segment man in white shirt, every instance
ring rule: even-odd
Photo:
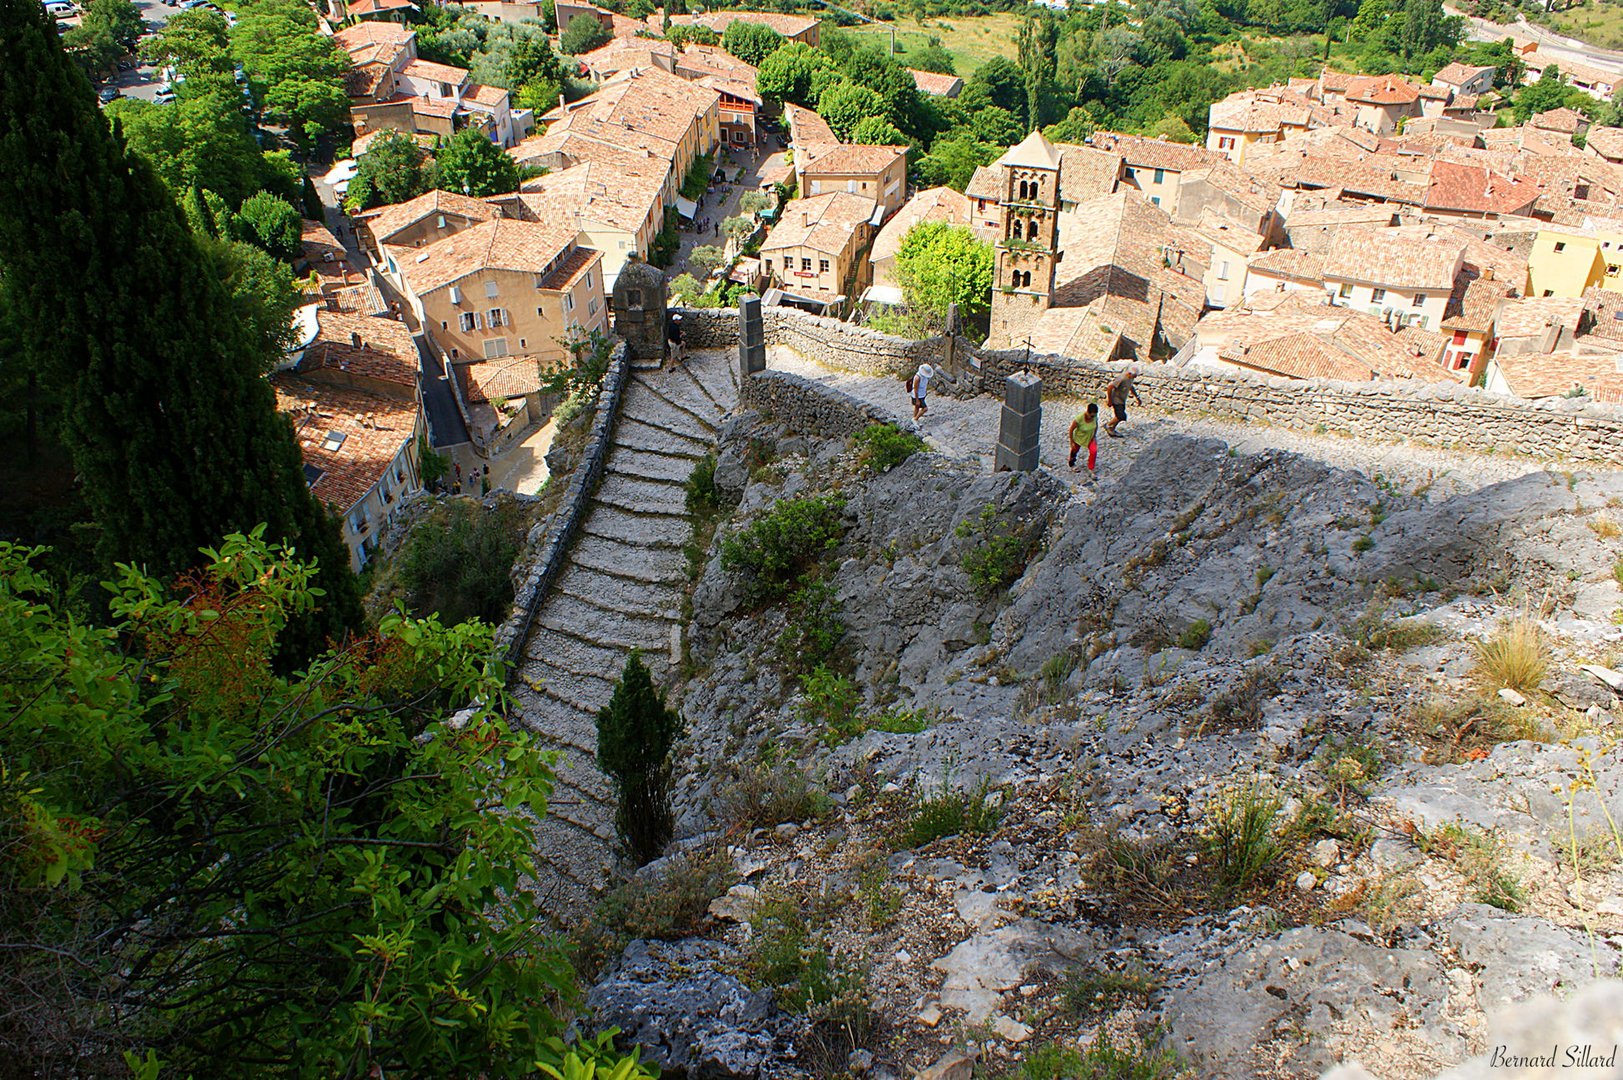
[[[913,418],[917,423],[927,412],[926,396],[928,383],[935,373],[932,366],[928,362],[921,364],[910,383],[910,394],[914,411]]]

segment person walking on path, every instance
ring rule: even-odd
[[[935,373],[934,368],[926,362],[921,364],[912,378],[908,380],[907,388],[913,407],[913,418],[916,423],[927,413],[927,403],[926,398],[928,383]]]
[[[1077,459],[1080,449],[1085,445],[1088,451],[1087,467],[1091,478],[1095,470],[1097,454],[1098,404],[1090,402],[1085,411],[1074,419],[1069,430],[1071,445],[1069,459],[1069,464],[1072,471],[1078,471]]]
[[[1106,433],[1111,437],[1120,437],[1116,430],[1117,425],[1127,419],[1126,405],[1127,395],[1131,395],[1137,405],[1142,406],[1142,401],[1134,382],[1140,370],[1136,365],[1132,365],[1106,386],[1106,400],[1113,413],[1112,417],[1105,425]]]

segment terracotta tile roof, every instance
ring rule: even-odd
[[[900,146],[853,144],[842,144],[817,156],[811,161],[803,165],[801,170],[804,175],[861,175],[878,176],[906,155],[908,147]]]
[[[1322,284],[1324,279],[1325,261],[1325,251],[1320,249],[1279,248],[1265,253],[1252,261],[1249,265],[1250,272],[1285,278],[1305,283]]]
[[[412,439],[418,415],[415,399],[396,399],[307,379],[295,374],[274,374],[269,378],[276,393],[278,409],[291,416],[305,465],[320,472],[310,490],[321,504],[335,506],[345,514],[382,479],[395,455]],[[345,436],[335,449],[327,449],[331,432]]]
[[[1440,82],[1457,88],[1480,76],[1483,72],[1493,72],[1495,68],[1470,65],[1458,62],[1453,62],[1439,70],[1433,78],[1433,83]]]
[[[362,284],[336,290],[330,294],[329,299],[339,311],[371,316],[383,316],[389,314],[389,306],[376,286],[369,281]]]
[[[401,69],[403,75],[412,78],[449,84],[454,87],[460,86],[469,79],[469,70],[420,59],[413,59]]]
[[[1574,134],[1589,124],[1588,117],[1568,107],[1560,107],[1535,114],[1529,120],[1530,125],[1539,129],[1567,134]]]
[[[1615,354],[1591,354],[1557,353],[1541,355],[1499,356],[1494,359],[1511,392],[1519,397],[1533,399],[1564,395],[1581,386],[1591,400],[1604,403],[1623,404],[1623,358]]]
[[[963,81],[959,76],[921,71],[914,69],[907,69],[920,92],[934,96],[954,96],[962,89]]]
[[[415,10],[416,5],[409,0],[351,0],[346,5],[347,14],[351,16],[357,16],[369,14],[379,14],[392,11],[409,10]]]
[[[301,222],[301,242],[304,258],[313,262],[322,261],[326,255],[331,254],[334,259],[346,257],[346,250],[324,223],[304,218]]]
[[[1351,74],[1335,72],[1325,67],[1320,74],[1319,82],[1322,92],[1346,94],[1353,81],[1361,77]]]
[[[1355,78],[1349,82],[1346,92],[1347,100],[1380,106],[1410,104],[1418,99],[1419,88],[1396,76],[1385,75],[1381,76]]]
[[[1001,202],[1004,191],[1003,179],[1001,169],[989,165],[976,168],[965,190],[965,196]],[[1064,179],[1062,171],[1062,187]]]
[[[1254,91],[1240,91],[1209,106],[1209,127],[1227,131],[1236,131],[1246,133],[1276,133],[1287,127],[1308,127],[1313,118],[1313,106],[1306,98],[1288,91],[1275,91],[1269,95]]]
[[[738,107],[728,102],[727,97],[735,98],[749,103],[757,108],[764,104],[764,99],[755,91],[753,82],[747,83],[723,76],[711,74],[704,74],[692,80],[699,85],[715,90],[724,96],[720,108],[725,111],[736,111]]]
[[[568,289],[591,268],[597,265],[601,260],[601,253],[593,249],[577,246],[571,250],[552,272],[543,279],[540,289],[550,291],[563,291]]]
[[[1116,153],[1087,146],[1057,144],[1061,157],[1060,193],[1063,203],[1078,203],[1114,193],[1123,168],[1122,157]]]
[[[1555,327],[1566,328],[1576,332],[1587,306],[1583,297],[1528,297],[1509,301],[1501,309],[1495,325],[1496,335],[1503,341],[1538,337]]]
[[[1439,160],[1431,163],[1430,178],[1425,204],[1426,208],[1481,213],[1511,214],[1526,211],[1541,194],[1541,188],[1537,181],[1522,177],[1494,173],[1486,169]]]
[[[724,34],[728,25],[735,21],[749,22],[770,27],[786,38],[793,38],[819,26],[821,21],[815,17],[765,12],[739,11],[717,11],[694,17],[693,21],[708,27],[719,34]],[[674,18],[672,23],[680,21]]]
[[[1046,310],[1030,329],[1029,336],[1033,352],[1104,361],[1117,359],[1122,355],[1123,343],[1121,333],[1104,325],[1100,317],[1102,312],[1090,307],[1076,308],[1058,308]]]
[[[1440,327],[1446,331],[1462,330],[1480,333],[1491,333],[1501,304],[1515,294],[1517,287],[1504,281],[1485,278],[1475,274],[1462,276],[1452,295]]]
[[[918,223],[940,221],[969,227],[972,217],[969,198],[948,187],[937,187],[915,193],[882,227],[871,245],[869,259],[875,263],[895,257],[905,235]]]
[[[1436,242],[1421,242],[1390,229],[1342,228],[1333,236],[1325,257],[1325,274],[1328,279],[1360,281],[1378,286],[1393,286],[1405,289],[1452,290],[1465,245],[1442,237]]]
[[[1449,101],[1452,95],[1452,91],[1445,87],[1439,87],[1427,84],[1416,86],[1418,96],[1423,99]]]
[[[1595,126],[1590,128],[1586,138],[1586,147],[1608,161],[1623,161],[1623,128]]]
[[[384,21],[362,21],[335,32],[332,36],[335,43],[346,50],[351,50],[362,45],[388,43],[403,45],[410,43],[415,37],[415,31],[396,23]]]
[[[368,223],[375,240],[381,244],[413,225],[435,215],[450,214],[476,221],[488,221],[498,216],[497,212],[485,201],[456,193],[440,190],[434,190],[403,203],[393,204],[371,211],[359,219]]]
[[[411,396],[417,383],[418,354],[410,329],[395,320],[348,312],[319,309],[316,314],[318,329],[316,340],[306,349],[298,368],[299,374],[309,377],[323,370],[342,372],[406,388],[405,396]]]
[[[464,101],[470,101],[493,108],[507,104],[509,100],[509,92],[504,88],[480,84],[471,84],[464,96]]]
[[[628,71],[607,80],[592,95],[568,105],[561,121],[571,130],[579,130],[618,145],[647,147],[649,137],[673,145],[680,143],[698,119],[719,104],[719,93],[656,68]]]
[[[1558,66],[1564,81],[1569,83],[1580,82],[1595,86],[1616,85],[1623,80],[1623,75],[1578,62],[1559,62]]]
[[[467,400],[476,403],[485,403],[541,392],[543,385],[540,360],[532,356],[513,356],[499,359],[454,365]]]
[[[552,261],[567,253],[575,242],[576,230],[569,226],[501,219],[481,223],[420,249],[408,249],[396,260],[412,291],[420,296],[446,286],[477,272],[491,270],[539,273]]]
[[[376,96],[379,87],[383,82],[389,71],[388,65],[375,63],[352,68],[345,76],[345,88],[347,95],[353,99],[370,99]]]
[[[851,245],[860,225],[868,221],[876,205],[875,199],[846,192],[834,192],[796,200],[787,206],[781,220],[773,226],[761,248],[763,256],[768,252],[801,247],[837,255],[843,253]]]
[[[672,64],[677,53],[676,47],[669,42],[654,39],[617,37],[601,47],[580,55],[575,59],[600,76],[633,68],[657,67],[656,58]]]
[[[1238,307],[1205,316],[1196,331],[1202,345],[1213,345],[1221,359],[1268,373],[1297,378],[1332,378],[1361,381],[1377,377],[1417,378],[1429,381],[1457,381],[1457,377],[1439,362],[1448,338],[1410,327],[1395,332],[1377,317],[1325,303],[1319,294],[1291,292],[1282,296],[1258,295],[1269,303],[1255,305],[1250,299]]]
[[[754,86],[758,71],[756,67],[728,53],[721,47],[689,43],[677,54],[676,61],[679,68],[723,76]]]
[[[518,198],[525,210],[524,217],[542,222],[564,220],[580,225],[587,221],[596,221],[635,235],[656,212],[661,202],[662,177],[598,162],[584,162],[525,182]]]
[[[395,105],[408,105],[413,113],[418,115],[443,119],[449,119],[455,115],[457,108],[455,100],[450,98],[438,99],[411,95],[407,93],[399,93],[376,104]]]
[[[1106,131],[1098,131],[1092,136],[1089,144],[1095,149],[1118,153],[1129,167],[1160,168],[1173,172],[1180,172],[1209,165],[1222,156],[1198,146]]]
[[[837,144],[839,140],[823,118],[813,111],[791,103],[785,103],[783,107],[786,120],[797,148],[804,144],[816,143],[827,144]]]
[[[1254,175],[1226,159],[1221,158],[1208,166],[1185,173],[1183,183],[1189,183],[1199,178],[1220,191],[1232,201],[1262,216],[1277,208],[1282,190],[1279,185],[1266,178]]]

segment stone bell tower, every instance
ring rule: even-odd
[[[1006,349],[1022,339],[1052,301],[1056,265],[1059,259],[1058,242],[1061,153],[1035,129],[1025,140],[1005,153],[994,166],[1000,170],[1002,187],[999,237],[997,242],[988,345]]]

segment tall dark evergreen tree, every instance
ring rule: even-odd
[[[198,549],[264,523],[267,537],[294,545],[300,556],[320,560],[321,608],[298,628],[300,653],[360,622],[358,588],[334,520],[309,495],[290,422],[276,411],[273,390],[263,377],[265,344],[234,317],[230,293],[210,268],[167,189],[105,121],[86,78],[63,52],[54,29],[37,0],[0,0],[0,181],[0,277],[14,311],[27,314],[31,329],[19,341],[24,360],[64,401],[62,434],[99,531],[102,555],[169,575],[199,563]]]
[[[598,713],[597,765],[613,780],[619,797],[615,826],[628,855],[639,867],[659,856],[671,838],[674,824],[670,796],[671,767],[670,753],[683,728],[681,717],[666,706],[663,695],[654,687],[649,670],[633,650],[607,704]]]

